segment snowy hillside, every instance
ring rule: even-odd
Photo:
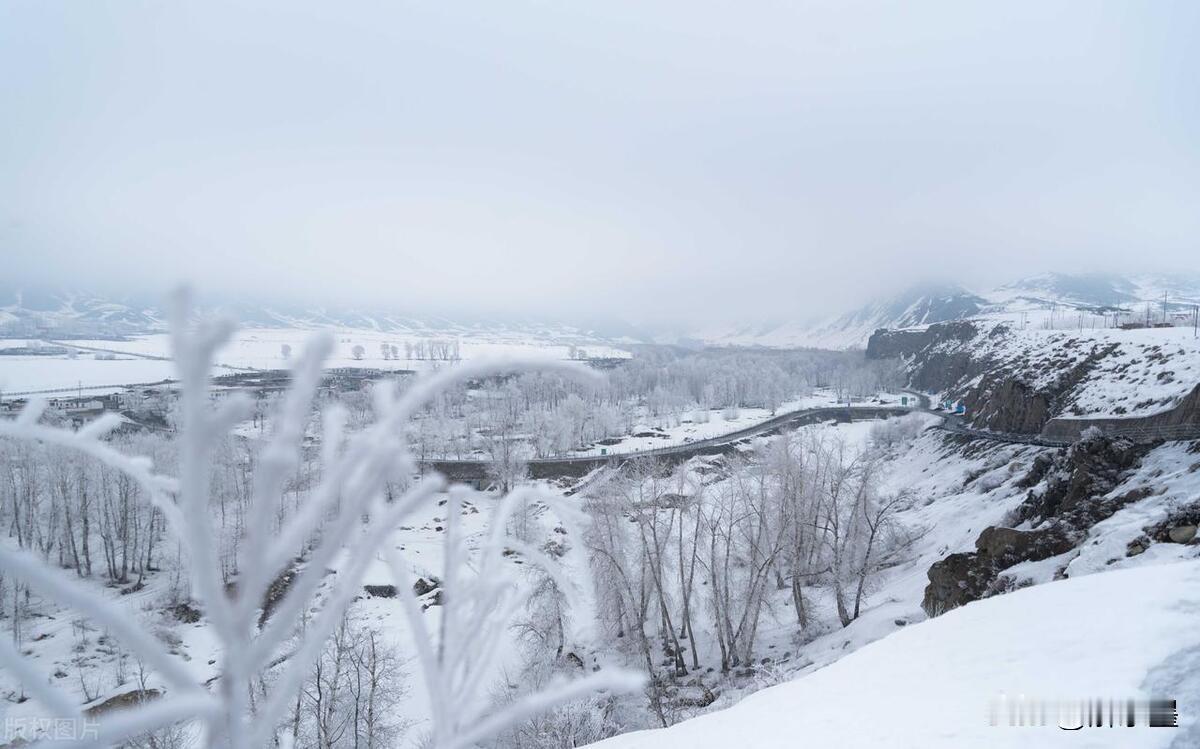
[[[1013,373],[1021,376],[1035,389],[1050,387],[1067,373],[1075,373],[1077,380],[1060,396],[1059,413],[1080,417],[1119,417],[1142,416],[1163,411],[1176,405],[1200,383],[1200,343],[1189,329],[1177,328],[1134,330],[1022,331],[993,327],[985,329],[973,342],[973,354],[1009,364]]]
[[[889,299],[869,303],[859,309],[831,318],[749,326],[731,326],[707,329],[694,334],[696,338],[715,345],[760,346],[784,348],[801,347],[840,349],[864,346],[871,333],[880,328],[901,328],[925,325],[975,316],[982,311],[985,300],[957,286],[924,286],[916,287]]]
[[[38,289],[6,288],[0,285],[0,335],[7,337],[18,336],[30,336],[49,331],[64,335],[83,335],[114,336],[163,329],[162,315],[150,305],[139,300],[112,298],[91,294],[66,291],[46,291]]]
[[[612,749],[648,749],[686,746],[720,749],[752,743],[755,747],[890,747],[915,749],[1043,746],[1140,747],[1197,746],[1200,736],[1195,714],[1182,713],[1178,730],[1145,728],[1083,728],[1078,735],[1066,735],[1056,727],[993,727],[988,724],[989,701],[1003,693],[1050,699],[1171,697],[1188,706],[1200,698],[1200,683],[1192,676],[1200,662],[1200,632],[1193,613],[1200,605],[1200,562],[1193,562],[1106,573],[1033,587],[956,610],[941,617],[899,631],[808,676],[759,692],[730,709],[684,722],[667,729],[620,736],[597,745]],[[1115,607],[1138,616],[1113,616]]]
[[[934,417],[922,413],[904,418],[914,431],[887,433],[900,423],[817,424],[741,446],[737,455],[695,458],[670,475],[639,474],[543,485],[601,522],[608,503],[626,498],[662,500],[652,512],[638,500],[611,516],[615,528],[627,529],[629,579],[647,579],[646,559],[665,560],[665,580],[675,581],[690,547],[700,561],[686,646],[667,648],[655,614],[642,624],[646,650],[632,642],[639,627],[612,636],[611,578],[586,572],[582,538],[536,502],[520,522],[529,547],[563,557],[570,579],[580,581],[588,633],[554,644],[517,634],[542,631],[560,615],[543,597],[520,628],[507,628],[494,667],[478,672],[476,708],[496,695],[511,696],[559,672],[574,674],[580,664],[609,663],[654,672],[668,722],[683,721],[666,732],[635,733],[613,740],[610,746],[728,745],[733,734],[755,737],[755,746],[810,741],[817,746],[986,746],[1030,740],[1021,730],[986,727],[987,700],[1002,691],[1050,697],[1139,696],[1162,693],[1193,705],[1191,694],[1158,665],[1168,659],[1186,669],[1193,661],[1175,652],[1197,644],[1190,609],[1197,573],[1195,456],[1185,443],[1135,450],[1121,446],[1067,451],[965,439],[928,428]],[[779,448],[790,442],[792,457],[813,460],[811,449],[869,459],[870,494],[898,498],[887,550],[874,564],[851,622],[839,622],[836,588],[820,557],[803,587],[804,622],[798,622],[795,590],[764,577],[744,605],[761,607],[741,661],[725,669],[721,623],[711,615],[719,586],[708,581],[710,547],[704,528],[745,496],[757,497],[756,476],[772,482],[792,471]],[[383,542],[403,555],[405,576],[377,556],[366,563],[361,583],[346,584],[351,550],[298,565],[325,571],[316,596],[350,593],[349,622],[378,634],[414,688],[389,713],[409,729],[396,746],[418,745],[431,721],[431,703],[416,687],[419,668],[398,592],[413,585],[430,628],[441,622],[447,537],[461,538],[467,549],[479,549],[494,497],[475,496],[456,512],[441,493],[414,510]],[[80,702],[101,705],[131,689],[122,654],[103,632],[67,626],[69,618],[47,598],[33,597],[23,633],[23,650]],[[170,573],[178,561],[131,587],[101,588],[104,596],[159,633],[198,682],[216,677],[223,654],[211,620],[196,609]],[[581,724],[598,703],[550,717],[546,725],[596,738],[655,725],[652,707],[640,691],[610,705],[611,723]],[[961,596],[927,623],[934,565]],[[1115,746],[1158,746],[1179,733],[1123,729]],[[637,529],[685,529],[697,539],[666,533],[654,558],[639,552]],[[1139,613],[1102,632],[1085,629],[1116,606]],[[1003,558],[985,556],[985,539],[1000,535],[1013,540]],[[1066,542],[1051,553],[1022,541],[1052,535]],[[14,704],[9,715],[22,719],[36,715],[36,702]],[[746,571],[730,559],[737,607]],[[222,533],[221,552],[236,553],[238,532]],[[5,675],[0,690],[17,696],[16,684]],[[679,600],[668,587],[670,614],[679,614]],[[1065,584],[1041,585],[1064,576],[1082,579]],[[78,486],[102,484],[81,474]],[[786,524],[771,513],[768,528]],[[1128,578],[1112,570],[1139,568]],[[519,567],[526,560],[501,555]],[[452,534],[450,517],[462,522]]]
[[[967,289],[951,284],[921,284],[887,298],[858,301],[859,306],[849,311],[834,310],[792,319],[746,322],[731,321],[699,327],[677,326],[665,329],[632,321],[558,321],[542,319],[502,319],[462,316],[454,318],[367,306],[284,305],[242,301],[218,306],[249,326],[267,330],[328,328],[371,331],[378,334],[434,337],[467,336],[481,339],[550,341],[557,344],[620,345],[649,342],[781,348],[807,347],[832,349],[863,348],[874,330],[910,328],[963,319],[1007,320],[1028,328],[1053,329],[1104,327],[1117,319],[1167,321],[1189,325],[1194,304],[1200,303],[1200,277],[1186,275],[1125,277],[1112,275],[1046,273],[990,288]],[[162,332],[165,318],[156,301],[107,297],[79,292],[32,290],[0,287],[0,337],[102,338]]]
[[[953,285],[914,287],[887,300],[870,302],[852,311],[813,321],[719,327],[702,330],[693,336],[713,345],[839,348],[864,347],[872,333],[880,328],[903,329],[963,319],[1006,320],[1031,329],[1060,329],[1104,327],[1113,323],[1114,315],[1121,320],[1161,322],[1164,318],[1177,324],[1190,325],[1193,305],[1200,303],[1200,278],[1189,276],[1144,276],[1124,277],[1111,275],[1046,273],[988,289],[969,290]]]
[[[638,340],[630,336],[631,328],[617,324],[574,325],[550,320],[514,318],[500,319],[461,315],[452,319],[440,315],[406,313],[398,309],[364,306],[285,305],[242,301],[231,303],[216,301],[209,308],[227,313],[248,327],[269,330],[307,330],[322,328],[368,331],[378,335],[407,335],[417,337],[468,337],[501,341],[522,340],[548,341],[563,345]],[[166,318],[161,299],[138,299],[107,296],[71,290],[50,290],[0,286],[0,338],[108,338],[159,333],[166,329]]]
[[[1191,327],[1089,328],[1062,330],[1022,327],[1019,322],[981,319],[936,325],[923,329],[881,331],[869,340],[867,358],[904,360],[912,386],[964,404],[966,420],[974,426],[995,431],[1027,434],[1040,433],[1057,438],[1077,437],[1089,425],[1115,430],[1180,428],[1198,423],[1197,400],[1200,395],[1200,343]]]
[[[762,625],[765,657],[750,679],[716,680],[723,693],[708,713],[665,730],[624,735],[600,746],[635,749],[664,746],[728,746],[752,736],[755,746],[860,746],[935,747],[1053,745],[1056,728],[1037,738],[1025,730],[987,726],[988,700],[1004,693],[1053,698],[1169,696],[1186,706],[1200,696],[1200,682],[1183,683],[1180,669],[1193,669],[1200,632],[1189,624],[1199,573],[1196,544],[1177,534],[1195,526],[1195,461],[1186,444],[1170,443],[1133,456],[1118,470],[1093,448],[1067,451],[957,439],[928,431],[889,453],[885,470],[887,491],[906,491],[920,500],[897,514],[896,523],[918,532],[906,556],[879,572],[861,616],[846,627],[839,626],[829,592],[809,592],[809,626],[796,635],[786,592],[780,590]],[[929,620],[922,608],[932,586],[931,564],[965,576],[951,583],[977,598]],[[1084,734],[1084,746],[1164,746],[1177,737],[1181,746],[1195,746],[1195,734],[1126,729],[1116,735]],[[1041,549],[1024,541],[1056,535],[1064,540],[1058,549]],[[704,661],[711,659],[711,632],[697,632]],[[987,558],[993,538],[1006,539],[1002,557]],[[1195,732],[1194,716],[1183,715],[1181,725]],[[974,566],[956,567],[954,560],[975,557]],[[1113,611],[1138,611],[1137,617],[1111,617]],[[778,685],[752,694],[764,682]],[[715,690],[713,677],[699,678]]]

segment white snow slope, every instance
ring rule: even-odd
[[[669,728],[622,735],[596,745],[614,749],[777,747],[959,749],[970,747],[1200,747],[1200,730],[1195,713],[1200,697],[1200,562],[1191,561],[1103,573],[1036,586],[971,604],[934,619],[902,629],[808,676],[755,693],[731,708],[683,722]],[[990,701],[1002,693],[1049,699],[1144,698],[1154,695],[1179,700],[1180,728],[1106,727],[1067,732],[1053,725],[1030,727],[989,726]]]
[[[712,345],[761,346],[772,348],[811,347],[837,349],[865,347],[871,334],[879,328],[908,328],[961,319],[1007,321],[1031,329],[1064,330],[1111,326],[1115,313],[1120,320],[1161,322],[1166,321],[1190,329],[1194,306],[1200,302],[1200,278],[1193,275],[1143,275],[1127,277],[1084,273],[1045,273],[993,288],[966,289],[952,285],[921,284],[890,297],[873,298],[858,308],[819,319],[718,326],[691,332],[690,337]]]

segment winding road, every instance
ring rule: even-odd
[[[676,463],[698,455],[713,455],[730,452],[735,446],[752,438],[774,434],[786,428],[833,420],[844,422],[908,414],[920,409],[898,406],[829,406],[795,411],[772,418],[755,425],[714,437],[654,449],[595,456],[570,456],[536,459],[527,463],[532,478],[552,478],[564,476],[581,476],[599,467],[642,458],[654,458]],[[462,481],[480,481],[485,479],[490,460],[429,459],[420,462],[423,466],[437,470],[452,479]]]
[[[542,479],[584,475],[598,468],[644,458],[655,458],[674,464],[695,456],[728,453],[751,438],[775,434],[783,429],[832,420],[846,422],[858,419],[872,419],[918,412],[928,413],[940,419],[940,423],[932,427],[951,434],[1002,443],[1058,448],[1071,444],[1075,440],[1035,434],[1004,433],[970,427],[961,416],[933,409],[930,396],[920,392],[908,390],[917,400],[916,406],[839,406],[812,408],[781,415],[749,427],[717,436],[654,449],[605,455],[571,456],[537,459],[527,463],[531,478]],[[422,466],[439,471],[453,480],[481,482],[486,480],[490,460],[429,459],[421,461]],[[1124,436],[1137,440],[1200,438],[1200,429],[1189,426],[1132,431],[1110,430],[1113,436]]]

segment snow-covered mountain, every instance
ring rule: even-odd
[[[1200,276],[1192,274],[1172,275],[1143,275],[1126,277],[1109,274],[1076,274],[1048,273],[1020,280],[999,288],[991,296],[991,301],[996,304],[1021,302],[1038,305],[1055,304],[1093,309],[1135,306],[1146,302],[1161,303],[1165,293],[1170,303],[1193,304],[1200,302]]]
[[[426,337],[518,338],[562,343],[641,342],[640,332],[632,326],[617,322],[572,323],[526,318],[491,318],[463,315],[452,318],[429,314],[408,314],[397,310],[373,307],[273,304],[254,301],[221,301],[210,305],[210,309],[229,313],[244,327],[283,329],[339,328]],[[97,294],[71,290],[0,286],[0,338],[77,338],[100,339],[165,332],[167,316],[161,300]]]
[[[36,288],[0,287],[0,337],[30,337],[49,334],[62,335],[106,337],[161,330],[163,326],[160,312],[143,301],[131,298],[115,298],[73,291],[54,291]]]
[[[1124,276],[1094,273],[1069,274],[1045,273],[988,289],[969,290],[955,285],[919,285],[883,301],[872,301],[852,311],[813,321],[734,326],[706,329],[692,336],[712,345],[838,348],[864,347],[871,334],[880,328],[901,329],[971,318],[1018,320],[1025,327],[1067,328],[1075,324],[1116,315],[1139,319],[1148,317],[1152,322],[1179,315],[1186,316],[1200,301],[1200,275],[1154,275]]]
[[[1119,275],[1046,273],[987,289],[970,289],[948,284],[920,284],[888,298],[870,300],[855,309],[804,319],[735,323],[692,329],[686,327],[666,329],[619,320],[558,320],[421,314],[377,307],[271,304],[253,300],[214,305],[232,313],[244,326],[270,328],[336,327],[421,336],[517,336],[562,342],[624,344],[652,342],[674,344],[784,348],[805,347],[836,349],[863,347],[872,333],[881,328],[909,328],[969,318],[1003,319],[1020,322],[1023,327],[1063,328],[1084,323],[1082,315],[1111,319],[1112,314],[1155,320],[1190,314],[1194,305],[1200,304],[1200,275]],[[155,299],[0,286],[0,337],[71,337],[100,338],[165,331],[165,313]]]
[[[870,302],[852,311],[823,319],[707,329],[692,336],[711,345],[783,347],[805,347],[839,349],[864,346],[871,333],[880,328],[897,328],[918,326],[967,318],[980,314],[986,308],[987,300],[958,286],[926,284],[912,288],[891,298]]]

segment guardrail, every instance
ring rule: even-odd
[[[973,438],[1012,444],[1021,444],[1048,447],[1063,447],[1071,444],[1072,440],[1047,437],[1040,435],[1028,435],[997,432],[967,427],[951,423],[941,414],[935,414],[943,417],[943,422],[935,427],[949,433],[963,435]]]
[[[1142,443],[1158,441],[1178,441],[1200,439],[1200,425],[1180,424],[1178,425],[1113,427],[1097,425],[1088,428],[1097,428],[1105,437],[1123,438]],[[944,414],[935,414],[943,417],[943,422],[937,428],[952,433],[999,442],[1050,447],[1063,447],[1072,444],[1078,438],[1056,437],[1041,434],[1031,435],[997,432],[967,427],[951,422]]]
[[[1113,428],[1098,427],[1102,433],[1108,436],[1125,437],[1137,441],[1152,441],[1160,439],[1169,441],[1178,440],[1200,439],[1200,425],[1186,424],[1177,424],[1173,425],[1149,426],[1145,425]]]

